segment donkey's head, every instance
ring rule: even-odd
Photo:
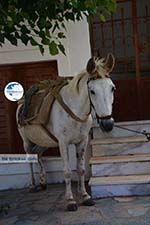
[[[102,130],[108,132],[112,130],[113,129],[114,121],[112,117],[111,118],[112,110],[112,105],[113,103],[115,86],[110,78],[110,73],[113,69],[115,63],[115,59],[113,55],[112,54],[108,54],[106,58],[99,58],[93,57],[88,61],[87,66],[87,71],[89,74],[88,87],[89,97],[92,105],[96,114],[98,120],[101,126]]]

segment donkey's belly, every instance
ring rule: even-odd
[[[58,145],[53,139],[52,140],[48,134],[47,134],[42,126],[38,125],[34,124],[36,125],[31,124],[33,125],[28,125],[24,127],[24,131],[27,138],[32,142],[42,147],[57,147]]]

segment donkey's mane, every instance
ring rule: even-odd
[[[70,89],[75,90],[77,92],[79,92],[79,85],[80,81],[87,75],[86,69],[85,71],[83,71],[77,75],[75,75],[69,83],[69,85]]]
[[[93,72],[91,71],[92,72],[90,76],[97,76],[95,77],[100,78],[102,79],[108,77],[109,77],[109,76],[106,66],[104,66],[104,62],[105,58],[100,58],[102,59],[96,58],[94,58],[94,66],[93,70],[94,70]],[[83,71],[77,75],[73,77],[73,79],[69,82],[69,86],[71,90],[76,91],[78,94],[79,92],[79,85],[81,80],[88,77],[86,76],[89,76],[90,72],[85,70]],[[114,67],[114,63],[113,61],[113,65]],[[92,65],[93,67],[93,64]]]

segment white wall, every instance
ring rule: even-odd
[[[78,73],[83,69],[86,67],[87,62],[90,57],[90,51],[89,30],[88,25],[86,21],[81,21],[76,23],[70,22],[66,24],[67,30],[67,35],[66,33],[67,38],[64,41],[64,45],[66,49],[67,56],[62,55],[64,54],[60,54],[57,56],[53,56],[49,55],[48,49],[46,49],[44,56],[41,55],[39,50],[35,47],[29,46],[31,45],[25,46],[21,42],[17,47],[12,45],[8,42],[1,48],[0,49],[0,64],[8,64],[25,62],[29,62],[46,60],[57,59],[58,63],[58,70],[59,76],[72,76]]]
[[[1,164],[0,165],[0,190],[15,189],[29,187],[31,183],[29,163],[3,163]],[[59,157],[43,157],[44,166],[46,171],[47,182],[48,184],[53,183],[62,183],[64,180],[63,167],[63,163],[61,158]],[[77,181],[76,165],[74,145],[70,145],[69,154],[70,163],[70,167],[72,171],[72,177],[73,181]],[[40,169],[38,164],[34,162],[34,172],[36,184],[39,185],[39,173]]]

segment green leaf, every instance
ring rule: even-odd
[[[14,22],[17,24],[24,20],[24,18],[21,13],[19,13],[21,14],[17,13],[14,19]]]
[[[41,43],[45,45],[49,45],[50,41],[48,38],[44,37],[41,42]]]
[[[26,45],[27,45],[29,40],[30,40],[30,37],[24,34],[22,34],[21,37],[21,41]]]
[[[24,34],[29,34],[30,32],[30,31],[24,24],[21,28],[21,32]]]
[[[39,45],[39,49],[42,55],[44,54],[44,47],[41,45]]]
[[[50,38],[51,37],[50,32],[48,28],[45,29],[46,36]]]
[[[40,29],[39,35],[41,38],[45,38],[45,32],[41,30]]]
[[[45,27],[49,29],[52,27],[52,23],[50,21],[46,21],[46,23]]]
[[[76,16],[76,20],[81,21],[79,20],[83,19],[81,12],[78,12]]]
[[[29,40],[33,46],[38,46],[41,53],[44,54],[44,45],[49,46],[49,50],[50,54],[55,55],[59,52],[65,53],[65,47],[58,41],[62,38],[66,38],[64,33],[68,31],[65,26],[65,22],[70,20],[76,22],[77,20],[81,21],[84,14],[87,18],[87,21],[90,17],[92,20],[95,16],[98,18],[100,17],[101,21],[105,22],[105,13],[110,14],[115,11],[116,7],[116,0],[64,0],[63,2],[60,0],[22,0],[0,0],[0,33],[4,35],[4,37],[0,37],[0,45],[4,42],[5,38],[9,40],[13,45],[17,45],[17,40],[20,39],[26,46]],[[33,37],[37,37],[41,38],[41,43],[35,40],[37,39]],[[28,37],[31,33],[35,36],[30,37]],[[51,36],[53,38],[51,41]]]
[[[52,30],[52,33],[54,33],[56,29],[60,29],[60,28],[57,22],[55,22],[55,24]]]
[[[16,30],[14,26],[10,27],[6,25],[5,24],[4,30],[6,34],[14,32]]]
[[[36,40],[31,37],[30,40],[30,42],[32,46],[36,46],[39,45],[37,41],[34,41]]]
[[[65,38],[65,36],[63,32],[59,32],[58,35],[59,38]]]
[[[66,12],[65,15],[66,20],[68,20],[75,21],[75,17],[73,13],[69,12]]]
[[[66,27],[64,23],[61,23],[62,28],[66,31],[67,31]]]
[[[40,18],[37,23],[37,24],[40,29],[44,29],[42,28],[46,27],[46,20],[44,18]]]
[[[50,41],[49,47],[49,51],[51,55],[57,55],[59,52],[57,46],[57,45],[53,40],[51,43]]]
[[[36,29],[34,29],[32,30],[36,33],[34,34],[39,34],[40,31]]]
[[[90,8],[94,8],[95,6],[95,1],[91,0],[85,0],[85,7]]]
[[[6,37],[11,43],[13,45],[17,46],[17,38],[16,38],[12,35],[8,34]]]
[[[20,39],[20,36],[18,32],[16,30],[15,35],[15,37],[18,39]]]
[[[4,43],[4,35],[0,33],[0,43]]]
[[[116,10],[116,1],[114,0],[109,0],[106,5],[108,11],[113,12]]]
[[[65,55],[66,55],[64,46],[61,44],[59,44],[58,47],[61,52]]]
[[[105,22],[106,22],[105,16],[101,14],[100,13],[99,19],[100,17],[100,21]]]
[[[34,12],[31,14],[31,18],[33,21],[34,23],[38,18],[38,14],[37,16],[36,12]]]
[[[12,20],[9,20],[8,22],[7,20],[7,24],[9,28],[13,28],[14,24]]]

